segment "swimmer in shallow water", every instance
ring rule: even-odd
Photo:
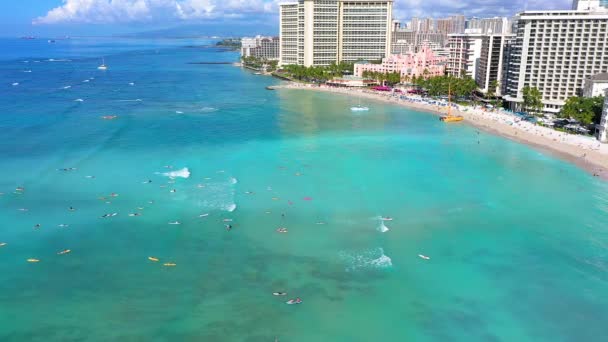
[[[178,190],[175,189],[170,190],[171,193],[174,193]]]
[[[40,224],[36,224],[35,226],[34,224],[34,229],[38,229],[42,226]]]
[[[226,224],[225,227],[226,230],[229,231],[232,229],[232,225],[228,224]]]
[[[74,207],[70,206],[68,210],[71,211],[76,211],[76,209]]]

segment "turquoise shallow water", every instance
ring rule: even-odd
[[[443,125],[432,115],[372,102],[368,113],[352,114],[348,108],[358,101],[341,96],[293,90],[267,91],[264,87],[278,82],[228,65],[203,65],[190,62],[237,60],[235,53],[185,45],[207,45],[209,41],[76,39],[51,45],[45,42],[1,41],[0,94],[0,241],[8,243],[0,249],[0,340],[5,341],[275,341],[439,341],[596,341],[608,339],[605,324],[608,313],[608,186],[576,167],[531,148],[460,125]],[[191,177],[172,180],[160,174],[188,167]],[[379,215],[391,216],[386,233],[380,232]],[[103,55],[110,68],[107,72],[95,70]],[[285,299],[302,297],[302,305],[284,305]],[[233,230],[225,231],[223,219],[232,219]],[[287,297],[272,297],[272,291],[287,291]],[[118,115],[116,121],[101,120],[101,115]],[[275,233],[277,227],[288,227],[288,234]],[[102,220],[101,215],[115,212],[119,215]],[[39,264],[26,263],[27,258],[40,258]],[[160,258],[160,264],[147,260],[148,255]],[[26,187],[22,195],[13,191],[20,186]],[[163,262],[174,262],[176,267],[162,267]],[[77,168],[66,173],[57,168]],[[55,254],[69,248],[69,255]]]

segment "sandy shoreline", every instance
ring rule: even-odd
[[[548,128],[535,125],[529,122],[517,120],[514,116],[499,112],[487,112],[481,109],[470,108],[466,111],[453,110],[453,114],[463,115],[465,122],[490,133],[508,138],[537,148],[575,164],[592,174],[608,181],[608,144],[601,144],[595,139],[561,132]],[[439,115],[445,114],[445,109],[430,104],[401,100],[387,93],[380,93],[369,90],[345,88],[336,88],[323,86],[319,87],[289,82],[272,88],[279,89],[302,89],[327,92],[361,97],[369,99],[402,106]]]

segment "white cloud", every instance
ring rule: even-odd
[[[34,19],[33,24],[80,23],[122,23],[202,19],[208,18],[241,16],[245,14],[259,14],[275,12],[276,8],[273,2],[267,2],[263,0],[63,0],[63,5],[50,10],[46,15]]]
[[[222,17],[227,18],[272,14],[276,17],[279,2],[285,0],[63,0],[63,5],[50,10],[46,15],[34,19],[34,24],[79,23],[121,23],[207,19]],[[525,9],[570,9],[571,0],[470,0],[466,1],[458,0],[395,0],[394,5],[396,19],[408,19],[415,16],[420,17],[441,17],[453,14],[462,14],[479,17],[500,15],[509,16]]]

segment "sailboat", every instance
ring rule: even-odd
[[[97,68],[100,70],[106,70],[108,69],[106,65],[105,64],[105,58],[102,58],[102,64]]]
[[[452,115],[451,112],[452,107],[451,104],[451,86],[449,86],[448,97],[448,112],[446,116],[444,116],[440,117],[440,120],[444,122],[456,122],[463,121],[463,117],[459,115]]]
[[[367,107],[365,107],[361,105],[361,99],[359,96],[359,103],[355,106],[351,107],[351,111],[356,111],[354,112],[363,111],[367,111],[370,109]]]

